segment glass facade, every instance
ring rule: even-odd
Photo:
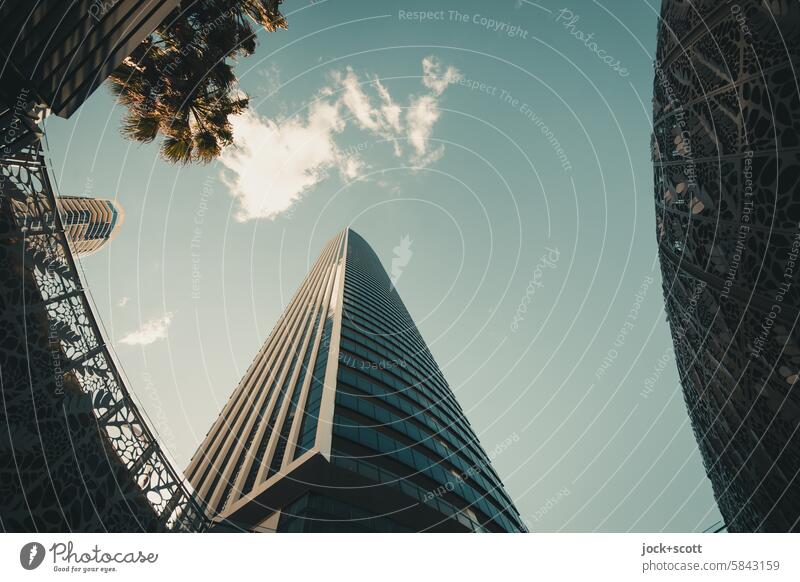
[[[297,533],[304,532],[310,533],[333,532],[360,533],[380,531],[403,533],[409,531],[390,518],[376,515],[358,506],[316,493],[309,493],[302,496],[291,504],[283,511],[279,522],[278,531],[283,532]]]
[[[82,257],[92,254],[113,240],[119,231],[124,220],[124,212],[119,204],[108,200],[74,196],[60,196],[57,201],[64,229],[69,239],[74,253]]]
[[[474,432],[375,253],[359,235],[347,229],[328,244],[193,459],[186,473],[196,488],[218,512],[217,522],[255,531],[526,531],[523,523]]]
[[[348,462],[361,460],[397,475],[416,487],[461,509],[469,518],[490,530],[521,531],[524,527],[490,462],[378,258],[366,242],[357,234],[351,232],[348,246],[333,432],[334,462],[346,466]]]

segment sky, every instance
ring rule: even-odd
[[[96,310],[130,387],[178,467],[186,465],[326,241],[348,225],[370,242],[388,270],[397,261],[396,286],[523,518],[533,531],[701,531],[720,520],[686,412],[665,317],[655,235],[650,148],[653,63],[659,4],[656,0],[495,1],[381,2],[287,0],[283,7],[290,29],[258,34],[258,51],[235,66],[241,87],[251,98],[251,110],[234,121],[236,144],[206,166],[173,166],[159,158],[157,145],[127,142],[118,132],[123,111],[102,87],[68,120],[50,117],[45,124],[51,172],[60,194],[114,198],[126,210],[125,224],[111,246],[79,262]]]

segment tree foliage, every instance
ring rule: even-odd
[[[256,46],[254,24],[270,31],[286,27],[286,22],[279,10],[280,0],[181,0],[178,8],[142,43],[132,52],[109,78],[112,91],[120,103],[127,107],[122,126],[122,135],[139,142],[151,142],[162,135],[161,154],[172,163],[209,162],[219,155],[223,147],[232,143],[233,133],[229,117],[243,111],[248,105],[248,97],[238,89],[233,64],[238,57],[252,55]]]

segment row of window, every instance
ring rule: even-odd
[[[385,280],[385,287],[381,287],[374,281],[375,275],[366,272],[348,262],[347,275],[348,284],[346,290],[351,292],[352,298],[359,302],[366,308],[372,308],[385,316],[385,320],[393,333],[400,333],[404,330],[417,330],[414,322],[398,295],[390,289],[391,285],[390,281],[385,278],[385,273],[380,267],[380,274]]]
[[[464,481],[453,482],[453,475],[437,465],[431,465],[429,458],[415,450],[406,447],[401,443],[373,429],[360,426],[352,420],[340,415],[334,415],[334,435],[353,442],[389,457],[416,472],[421,473],[460,497],[469,505],[475,506],[507,531],[514,531],[515,527],[507,517],[487,502],[484,496],[479,493]]]
[[[85,224],[89,222],[90,216],[90,212],[87,210],[83,210],[79,211],[75,210],[67,210],[66,212],[62,212],[64,219],[64,225],[76,225]]]
[[[427,433],[418,428],[415,424],[406,421],[381,406],[377,406],[364,397],[360,397],[344,392],[338,392],[336,399],[337,404],[352,411],[356,412],[373,420],[382,427],[389,428],[399,433],[414,442],[422,445],[438,458],[432,459],[430,463],[441,463],[445,461],[452,465],[461,477],[473,482],[482,489],[482,493],[492,497],[499,512],[511,505],[511,501],[505,497],[503,489],[487,481],[484,476],[488,463],[475,460],[470,463],[460,457],[461,450],[455,451],[446,447],[432,434]]]
[[[399,365],[388,365],[394,363],[390,360],[375,358],[370,351],[360,345],[361,343],[342,338],[342,353],[340,357],[343,363],[349,367],[358,370],[363,370],[368,368],[385,370],[388,376],[398,380],[402,377],[408,377],[408,373],[402,373]],[[430,401],[440,405],[442,409],[448,411],[443,413],[448,418],[462,418],[461,410],[452,407],[452,397],[444,400],[438,392],[426,389],[426,383],[412,383],[406,381],[402,392],[414,391],[419,393]],[[462,429],[466,429],[467,426],[465,422],[460,424]],[[374,362],[381,359],[379,363]]]
[[[386,316],[386,320],[395,333],[408,329],[416,329],[415,324],[397,295],[377,290],[375,285],[365,280],[363,276],[355,270],[348,269],[347,273],[348,279],[348,289],[352,292],[355,299],[363,303],[365,307],[373,307]]]
[[[374,320],[378,327],[380,335],[393,338],[405,344],[406,350],[413,353],[417,352],[422,353],[426,352],[426,347],[421,337],[417,337],[415,324],[400,320],[394,320],[384,305],[377,302],[373,299],[365,296],[363,291],[355,290],[348,284],[345,290],[345,306],[356,307],[365,314],[381,313],[381,320]]]
[[[438,401],[431,400],[416,390],[410,389],[406,385],[390,376],[369,368],[361,369],[349,366],[347,361],[343,361],[340,367],[340,378],[354,385],[361,390],[371,391],[373,385],[379,386],[384,393],[391,393],[399,397],[411,400],[420,407],[424,414],[429,415],[437,428],[437,433],[448,431],[455,432],[460,439],[461,446],[469,446],[477,457],[482,459],[486,456],[477,444],[477,437],[466,432],[463,422],[459,421],[454,415],[442,407]]]
[[[373,316],[371,312],[346,298],[343,324],[349,327],[362,337],[367,338],[388,349],[398,353],[410,355],[414,366],[419,369],[419,374],[441,390],[443,394],[452,395],[446,382],[440,373],[437,365],[424,344],[420,347],[415,341],[413,346],[407,340],[416,339],[421,343],[421,338],[417,338],[411,333],[393,334],[381,331],[384,327],[383,323]],[[453,398],[453,402],[457,408],[457,403]]]
[[[434,496],[408,479],[400,477],[388,470],[360,459],[356,459],[339,450],[334,450],[332,454],[332,461],[335,465],[357,474],[375,483],[386,485],[399,490],[409,497],[431,507],[446,517],[456,520],[467,528],[475,532],[488,532],[486,528],[466,514],[442,498]]]
[[[357,353],[365,359],[376,363],[387,362],[396,365],[387,365],[381,367],[390,370],[408,383],[410,387],[420,390],[434,400],[447,402],[456,414],[461,411],[457,404],[453,395],[449,388],[441,388],[435,381],[439,375],[435,372],[428,371],[425,378],[416,368],[416,363],[413,358],[401,357],[395,352],[376,341],[371,337],[355,330],[348,324],[342,325],[342,335],[350,341],[346,344],[349,351]],[[414,371],[416,377],[409,374],[408,370]],[[356,346],[352,346],[353,342]]]
[[[281,516],[278,527],[279,532],[323,532],[327,531],[340,532],[407,532],[408,530],[389,517],[376,515],[358,506],[328,496],[315,493],[307,493],[281,511]]]
[[[409,380],[403,380],[403,385],[406,389],[413,388],[431,400],[443,404],[448,405],[444,409],[446,414],[452,418],[453,422],[459,422],[462,417],[460,408],[457,404],[449,388],[442,388],[438,386],[436,382],[417,382],[409,375],[405,372],[404,376]],[[399,381],[403,377],[397,369],[387,369],[387,372]],[[439,375],[431,372],[428,376],[429,380],[434,380]],[[462,421],[465,429],[468,430],[469,426],[465,419]],[[360,318],[356,318],[356,323],[364,323]],[[363,333],[362,331],[361,338],[368,338]],[[351,330],[358,332],[351,327]],[[348,322],[347,327],[351,326]]]
[[[421,425],[437,438],[449,450],[453,450],[468,457],[476,466],[482,466],[486,468],[488,477],[493,481],[497,489],[504,492],[502,483],[485,455],[475,455],[476,445],[468,441],[460,441],[445,427],[441,425],[424,410],[419,408],[378,385],[372,384],[363,378],[354,380],[350,372],[344,371],[339,374],[340,390],[345,389],[361,398],[377,402],[381,407],[391,411],[396,410],[407,415],[402,417],[397,414],[397,418],[402,418],[403,422]]]

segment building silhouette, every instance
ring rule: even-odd
[[[665,0],[662,5],[655,70],[653,150],[657,233],[666,308],[688,412],[716,498],[728,531],[788,531],[800,528],[800,383],[800,339],[797,327],[799,308],[800,197],[800,102],[796,65],[800,60],[800,9],[795,2],[764,3],[752,0],[731,3],[706,0]]]
[[[125,216],[123,208],[118,203],[109,200],[74,196],[62,196],[57,199],[58,205],[65,231],[72,245],[73,252],[82,257],[92,254],[115,238],[122,226]]]
[[[0,73],[0,100],[11,103],[32,102],[46,106],[49,111],[62,117],[71,116],[120,64],[179,4],[178,0],[39,0],[7,0],[0,5],[0,57],[4,65]]]
[[[216,527],[257,531],[526,531],[508,494],[374,251],[358,234],[348,229],[333,238],[326,246],[190,462],[185,475],[215,516]]]
[[[205,513],[161,447],[130,394],[94,314],[73,258],[73,252],[90,253],[113,236],[121,224],[121,209],[112,209],[104,202],[69,202],[54,195],[40,141],[44,131],[38,126],[49,113],[68,118],[124,59],[178,6],[178,0],[36,0],[8,0],[0,4],[0,208],[0,304],[0,327],[4,336],[0,346],[0,396],[3,402],[0,425],[0,524],[5,532],[62,532],[205,531]],[[89,223],[79,213],[71,225],[64,224],[76,207],[89,212]]]

